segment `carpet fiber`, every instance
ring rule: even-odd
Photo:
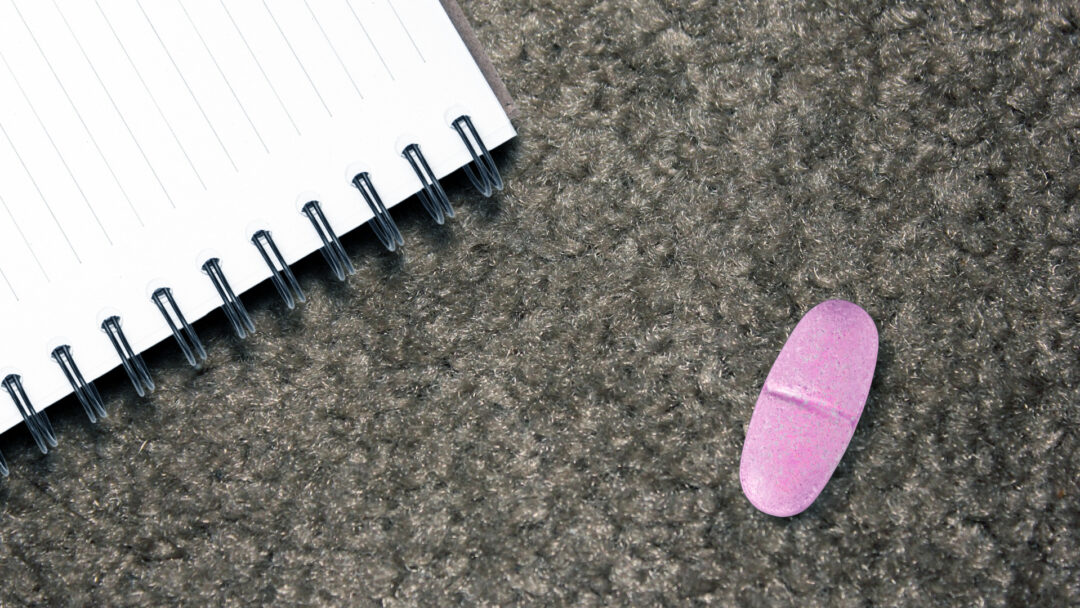
[[[288,313],[266,286],[246,296],[259,332],[244,342],[231,336],[220,314],[198,325],[211,354],[203,370],[192,371],[170,343],[148,353],[159,391],[141,400],[117,373],[101,382],[111,416],[92,427],[72,400],[50,410],[61,446],[42,458],[22,429],[3,437],[13,476],[0,484],[0,595],[3,605],[183,605],[634,604],[776,606],[1060,606],[1080,604],[1080,426],[1080,204],[1080,12],[1065,3],[974,3],[790,2],[481,0],[462,4],[520,107],[520,139],[499,154],[508,190],[489,201],[473,194],[459,176],[449,182],[459,218],[437,229],[414,200],[396,212],[407,242],[403,258],[382,252],[366,227],[345,240],[359,273],[335,283],[319,258],[297,268],[310,303]],[[830,297],[863,305],[879,325],[880,358],[866,410],[834,478],[810,510],[792,519],[758,513],[741,494],[737,468],[744,432],[767,370],[799,317]]]

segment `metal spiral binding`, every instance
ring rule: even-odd
[[[239,338],[243,339],[249,334],[253,334],[255,330],[254,324],[245,308],[230,286],[221,269],[219,258],[211,258],[203,264],[202,269],[210,278],[223,303],[222,308],[233,327]]]
[[[188,322],[177,304],[169,288],[159,288],[153,292],[151,299],[157,307],[168,324],[179,347],[192,367],[198,367],[200,361],[204,361],[207,357],[206,350],[192,327]]]
[[[320,251],[339,280],[344,280],[347,275],[355,274],[355,269],[348,257],[338,237],[327,220],[318,201],[310,201],[301,208],[304,215],[308,217],[316,231],[323,245]]]
[[[470,165],[465,165],[464,170],[472,184],[486,197],[490,197],[494,191],[503,191],[504,184],[500,174],[488,149],[473,125],[471,118],[467,115],[463,115],[452,121],[452,127],[458,134],[471,155],[475,169]]]
[[[62,345],[52,350],[52,356],[61,368],[65,376],[71,385],[78,400],[84,409],[91,423],[95,423],[100,419],[107,417],[103,401],[93,382],[87,382],[73,359],[69,345]]]
[[[23,387],[20,376],[16,374],[9,374],[2,383],[14,402],[39,449],[43,454],[47,454],[50,447],[57,447],[57,440],[50,422],[44,411],[36,412]]]
[[[120,318],[114,315],[106,319],[101,326],[106,333],[120,358],[123,367],[139,396],[144,398],[147,393],[155,391],[155,386],[143,358],[133,350],[120,325]]]
[[[420,150],[418,144],[413,143],[404,148],[402,155],[407,159],[421,183],[423,189],[417,193],[421,201],[429,213],[435,220],[437,224],[443,224],[446,218],[454,218],[454,211],[443,188]]]
[[[402,246],[404,242],[401,233],[373,185],[367,172],[363,172],[355,175],[352,181],[353,185],[360,191],[373,214],[373,218],[369,223],[378,238],[389,251],[395,251],[397,247]]]
[[[462,115],[452,121],[451,126],[468,150],[472,162],[462,167],[471,182],[485,197],[503,189],[504,183],[491,154],[468,115]],[[205,347],[181,311],[169,287],[153,291],[151,299],[163,316],[186,359],[195,368],[208,357]],[[306,301],[306,295],[267,229],[252,234],[251,240],[270,270],[271,281],[289,308]],[[439,225],[455,215],[446,193],[417,144],[405,146],[403,153],[423,187],[417,194],[426,209]],[[1,382],[13,401],[40,451],[46,453],[57,446],[57,438],[48,417],[34,408],[18,374],[9,374]],[[142,398],[156,389],[142,355],[135,352],[121,328],[120,317],[113,314],[101,323],[138,395]],[[70,344],[54,348],[51,354],[61,369],[91,422],[95,423],[108,416],[101,395],[92,381],[87,381],[74,361]],[[374,186],[368,172],[361,172],[352,177],[352,183],[360,192],[373,215],[370,225],[381,243],[391,252],[404,245],[402,234]],[[339,280],[356,272],[354,267],[317,201],[310,201],[302,207],[302,213],[310,220],[322,243],[321,252]],[[221,268],[220,258],[207,259],[202,266],[222,301],[222,308],[238,336],[244,338],[256,330],[252,319],[228,282]],[[0,451],[0,476],[7,477],[10,471],[6,460]]]
[[[306,302],[306,297],[289,265],[285,261],[280,251],[273,240],[270,232],[266,230],[259,230],[253,235],[251,240],[271,271],[270,279],[290,310],[295,308],[297,302],[302,303]]]

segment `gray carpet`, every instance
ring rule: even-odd
[[[574,604],[794,606],[1060,606],[1080,604],[1079,445],[1080,319],[1080,11],[1072,3],[939,3],[923,8],[880,2],[743,3],[482,0],[463,4],[520,107],[520,140],[499,155],[509,188],[494,200],[479,199],[459,177],[449,184],[460,217],[438,230],[414,201],[397,213],[408,243],[404,259],[380,251],[366,228],[345,240],[359,273],[340,285],[317,258],[298,267],[311,302],[289,314],[265,286],[246,297],[260,331],[243,343],[231,337],[220,315],[198,325],[212,354],[205,369],[193,372],[168,343],[149,354],[160,390],[141,401],[117,374],[101,383],[112,415],[94,428],[72,401],[50,411],[62,444],[44,458],[22,430],[4,436],[13,476],[0,483],[0,599],[4,605],[317,605]],[[879,324],[881,356],[865,414],[832,482],[809,511],[788,520],[759,514],[742,496],[737,472],[742,440],[761,383],[790,330],[806,310],[830,297],[861,304]]]

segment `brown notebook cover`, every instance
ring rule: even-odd
[[[507,115],[512,119],[518,118],[518,112],[509,91],[499,76],[492,62],[483,49],[480,42],[462,10],[456,0],[441,0],[443,6],[497,98],[502,104]]]

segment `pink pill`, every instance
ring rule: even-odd
[[[740,478],[743,492],[754,506],[767,514],[784,517],[798,514],[810,506],[826,485],[847,448],[867,399],[877,359],[878,335],[873,320],[862,308],[848,301],[830,300],[817,305],[800,320],[779,354],[764,384],[751,417],[741,457]]]

